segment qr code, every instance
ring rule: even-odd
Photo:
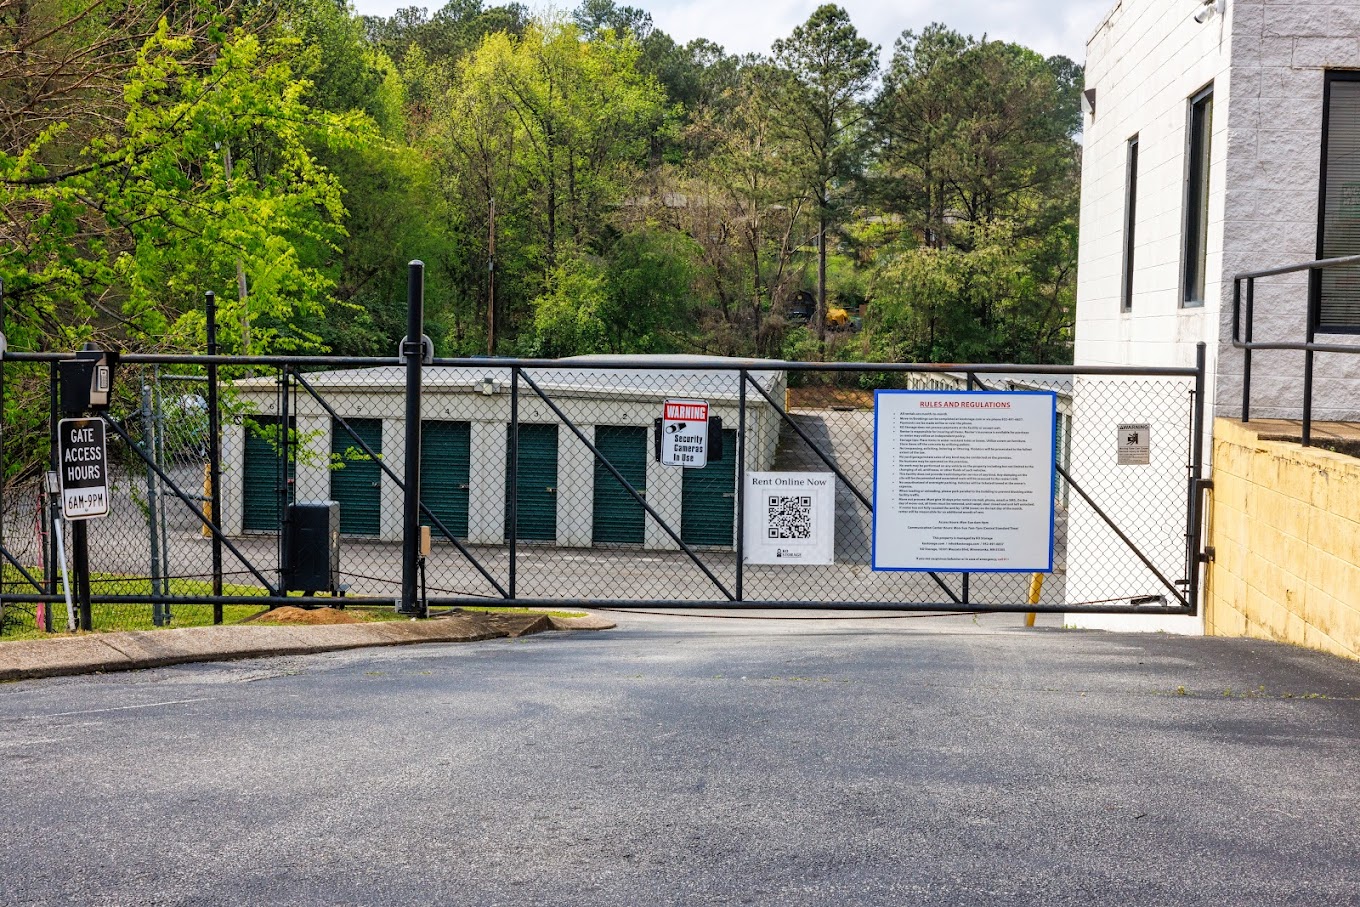
[[[812,496],[769,496],[768,503],[767,538],[777,540],[806,540],[812,537]]]

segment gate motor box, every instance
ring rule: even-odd
[[[340,551],[340,513],[338,501],[300,501],[289,505],[287,519],[284,526],[284,575],[285,591],[301,591],[308,595],[323,591],[337,596],[340,590],[339,575]]]
[[[100,350],[88,344],[86,348],[76,353],[76,360],[63,360],[58,363],[61,410],[68,415],[78,415],[93,411],[104,411],[109,409],[115,369],[118,358],[118,352]]]

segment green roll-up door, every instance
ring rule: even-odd
[[[558,442],[557,425],[521,424],[518,429],[519,437],[517,500],[517,539],[556,541]],[[508,506],[511,483],[507,479],[506,498]],[[507,443],[507,473],[508,477],[509,447]],[[507,536],[508,532],[508,509],[507,505]]]
[[[382,454],[382,419],[346,418],[346,422],[352,430],[353,435],[337,421],[332,421],[331,451],[330,498],[340,504],[340,526],[342,534],[377,536],[380,531],[381,501],[381,468],[378,461],[369,457],[355,438],[356,434],[376,454]]]
[[[644,543],[645,515],[642,506],[624,488],[599,459],[595,457],[594,478],[592,539],[598,543],[621,543],[640,544]],[[645,494],[646,482],[648,429],[644,427],[624,426],[598,426],[595,430],[595,446],[637,491]]]
[[[723,459],[711,459],[703,469],[685,469],[682,482],[681,537],[686,544],[729,547],[734,545],[734,524],[736,481],[736,430],[723,430]]]
[[[465,421],[427,421],[422,423],[421,495],[423,503],[456,538],[466,538],[468,534],[470,471],[470,423]],[[421,525],[434,525],[422,509]],[[443,536],[436,528],[433,532],[435,539]]]
[[[243,527],[244,531],[278,532],[282,521],[279,491],[280,446],[284,441],[279,432],[280,420],[276,417],[253,417],[244,420],[243,505]],[[292,500],[293,480],[295,476],[295,461],[290,457],[287,470],[288,486],[288,501]]]

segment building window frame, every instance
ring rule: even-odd
[[[1208,203],[1211,169],[1214,85],[1210,83],[1189,98],[1187,106],[1187,131],[1183,229],[1182,235],[1181,308],[1198,308],[1204,305],[1207,288]]]
[[[1321,259],[1326,256],[1326,211],[1328,186],[1329,152],[1333,87],[1338,82],[1360,83],[1360,70],[1327,70],[1324,75],[1324,86],[1323,90],[1316,245],[1316,258]],[[1343,324],[1324,324],[1322,308],[1323,272],[1311,271],[1309,285],[1309,340],[1315,331],[1330,334],[1360,334],[1360,325],[1354,326]]]
[[[1135,241],[1139,143],[1139,135],[1135,134],[1126,142],[1126,172],[1123,256],[1121,270],[1121,292],[1120,313],[1131,313],[1133,306],[1133,291],[1135,256]]]

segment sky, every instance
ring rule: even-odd
[[[1086,41],[1115,0],[890,0],[839,0],[862,35],[881,46],[884,63],[891,54],[894,40],[905,29],[918,30],[937,20],[963,33],[1020,43],[1046,55],[1062,54],[1084,64]],[[723,46],[730,53],[767,52],[774,39],[788,35],[795,26],[805,21],[822,0],[630,0],[616,0],[621,5],[631,5],[651,12],[655,24],[681,43],[702,36]],[[426,6],[432,14],[444,0],[350,0],[360,14],[389,16],[397,7]],[[533,10],[573,8],[573,0],[546,3],[541,0],[521,0]],[[485,6],[495,5],[500,0],[485,0]]]

